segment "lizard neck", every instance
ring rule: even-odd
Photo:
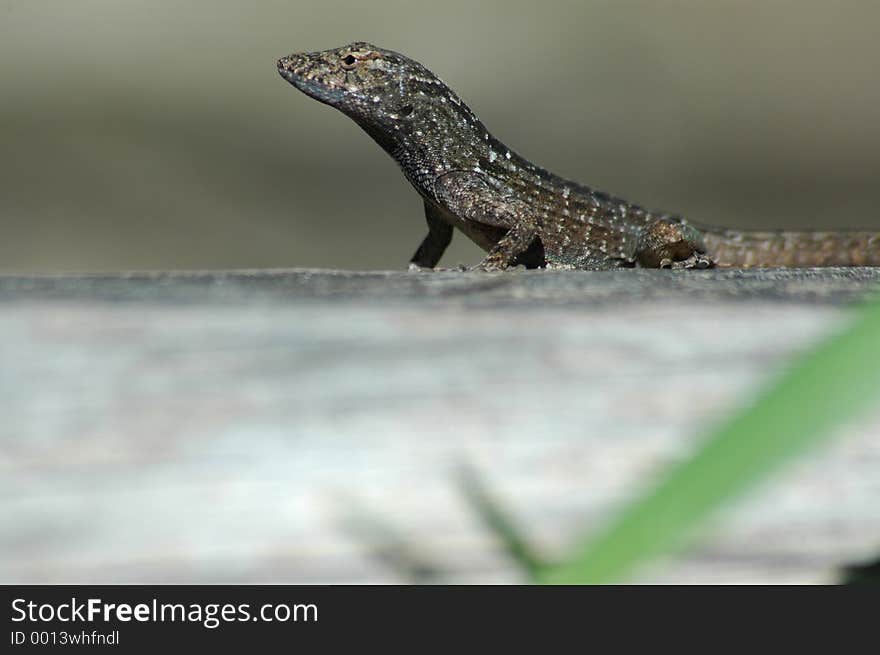
[[[401,99],[396,99],[395,106],[382,113],[382,120],[377,120],[376,112],[369,116],[351,116],[398,164],[409,181],[423,197],[434,199],[434,181],[445,174],[454,171],[480,171],[480,161],[489,157],[490,143],[498,143],[488,132],[484,125],[463,101],[446,86],[433,84],[423,88],[416,88]]]

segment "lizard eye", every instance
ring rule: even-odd
[[[354,55],[349,53],[349,54],[345,56],[342,60],[342,68],[349,70],[354,67],[358,60]]]

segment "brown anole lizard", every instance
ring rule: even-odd
[[[362,41],[320,52],[290,54],[277,61],[278,72],[300,91],[347,114],[396,160],[423,200],[429,232],[411,259],[412,268],[433,268],[440,261],[456,227],[488,253],[477,268],[496,271],[512,266],[602,269],[638,266],[660,268],[852,266],[880,266],[880,233],[851,231],[746,231],[697,225],[676,216],[649,211],[637,205],[562,178],[528,161],[497,140],[463,101],[431,71],[410,58]]]

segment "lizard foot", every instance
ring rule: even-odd
[[[690,269],[703,269],[713,267],[715,262],[707,255],[700,233],[689,225],[670,219],[659,219],[647,227],[640,238],[636,259],[641,266],[651,268]]]
[[[667,268],[675,270],[680,269],[706,269],[715,267],[715,262],[709,256],[704,253],[694,252],[690,256],[683,260],[675,261],[667,258],[660,261],[659,268]]]
[[[487,265],[481,262],[482,263],[466,268],[467,271],[472,272],[502,272],[506,270],[506,268],[501,266],[493,265]]]
[[[501,256],[494,253],[491,253],[484,258],[479,264],[472,266],[469,270],[473,271],[490,272],[499,272],[507,269],[507,265]]]

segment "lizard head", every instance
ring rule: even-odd
[[[488,137],[481,123],[455,93],[423,65],[401,54],[364,42],[355,42],[342,47],[315,52],[292,54],[277,60],[277,68],[282,77],[305,94],[348,115],[404,166],[405,171],[415,166],[427,175],[428,163],[432,174],[450,167],[448,153],[473,137],[481,140]]]
[[[306,95],[340,110],[356,119],[382,120],[394,115],[405,116],[409,110],[407,106],[415,78],[436,78],[420,64],[402,55],[365,42],[355,42],[345,46],[323,51],[291,54],[278,60],[277,67],[281,76]]]

